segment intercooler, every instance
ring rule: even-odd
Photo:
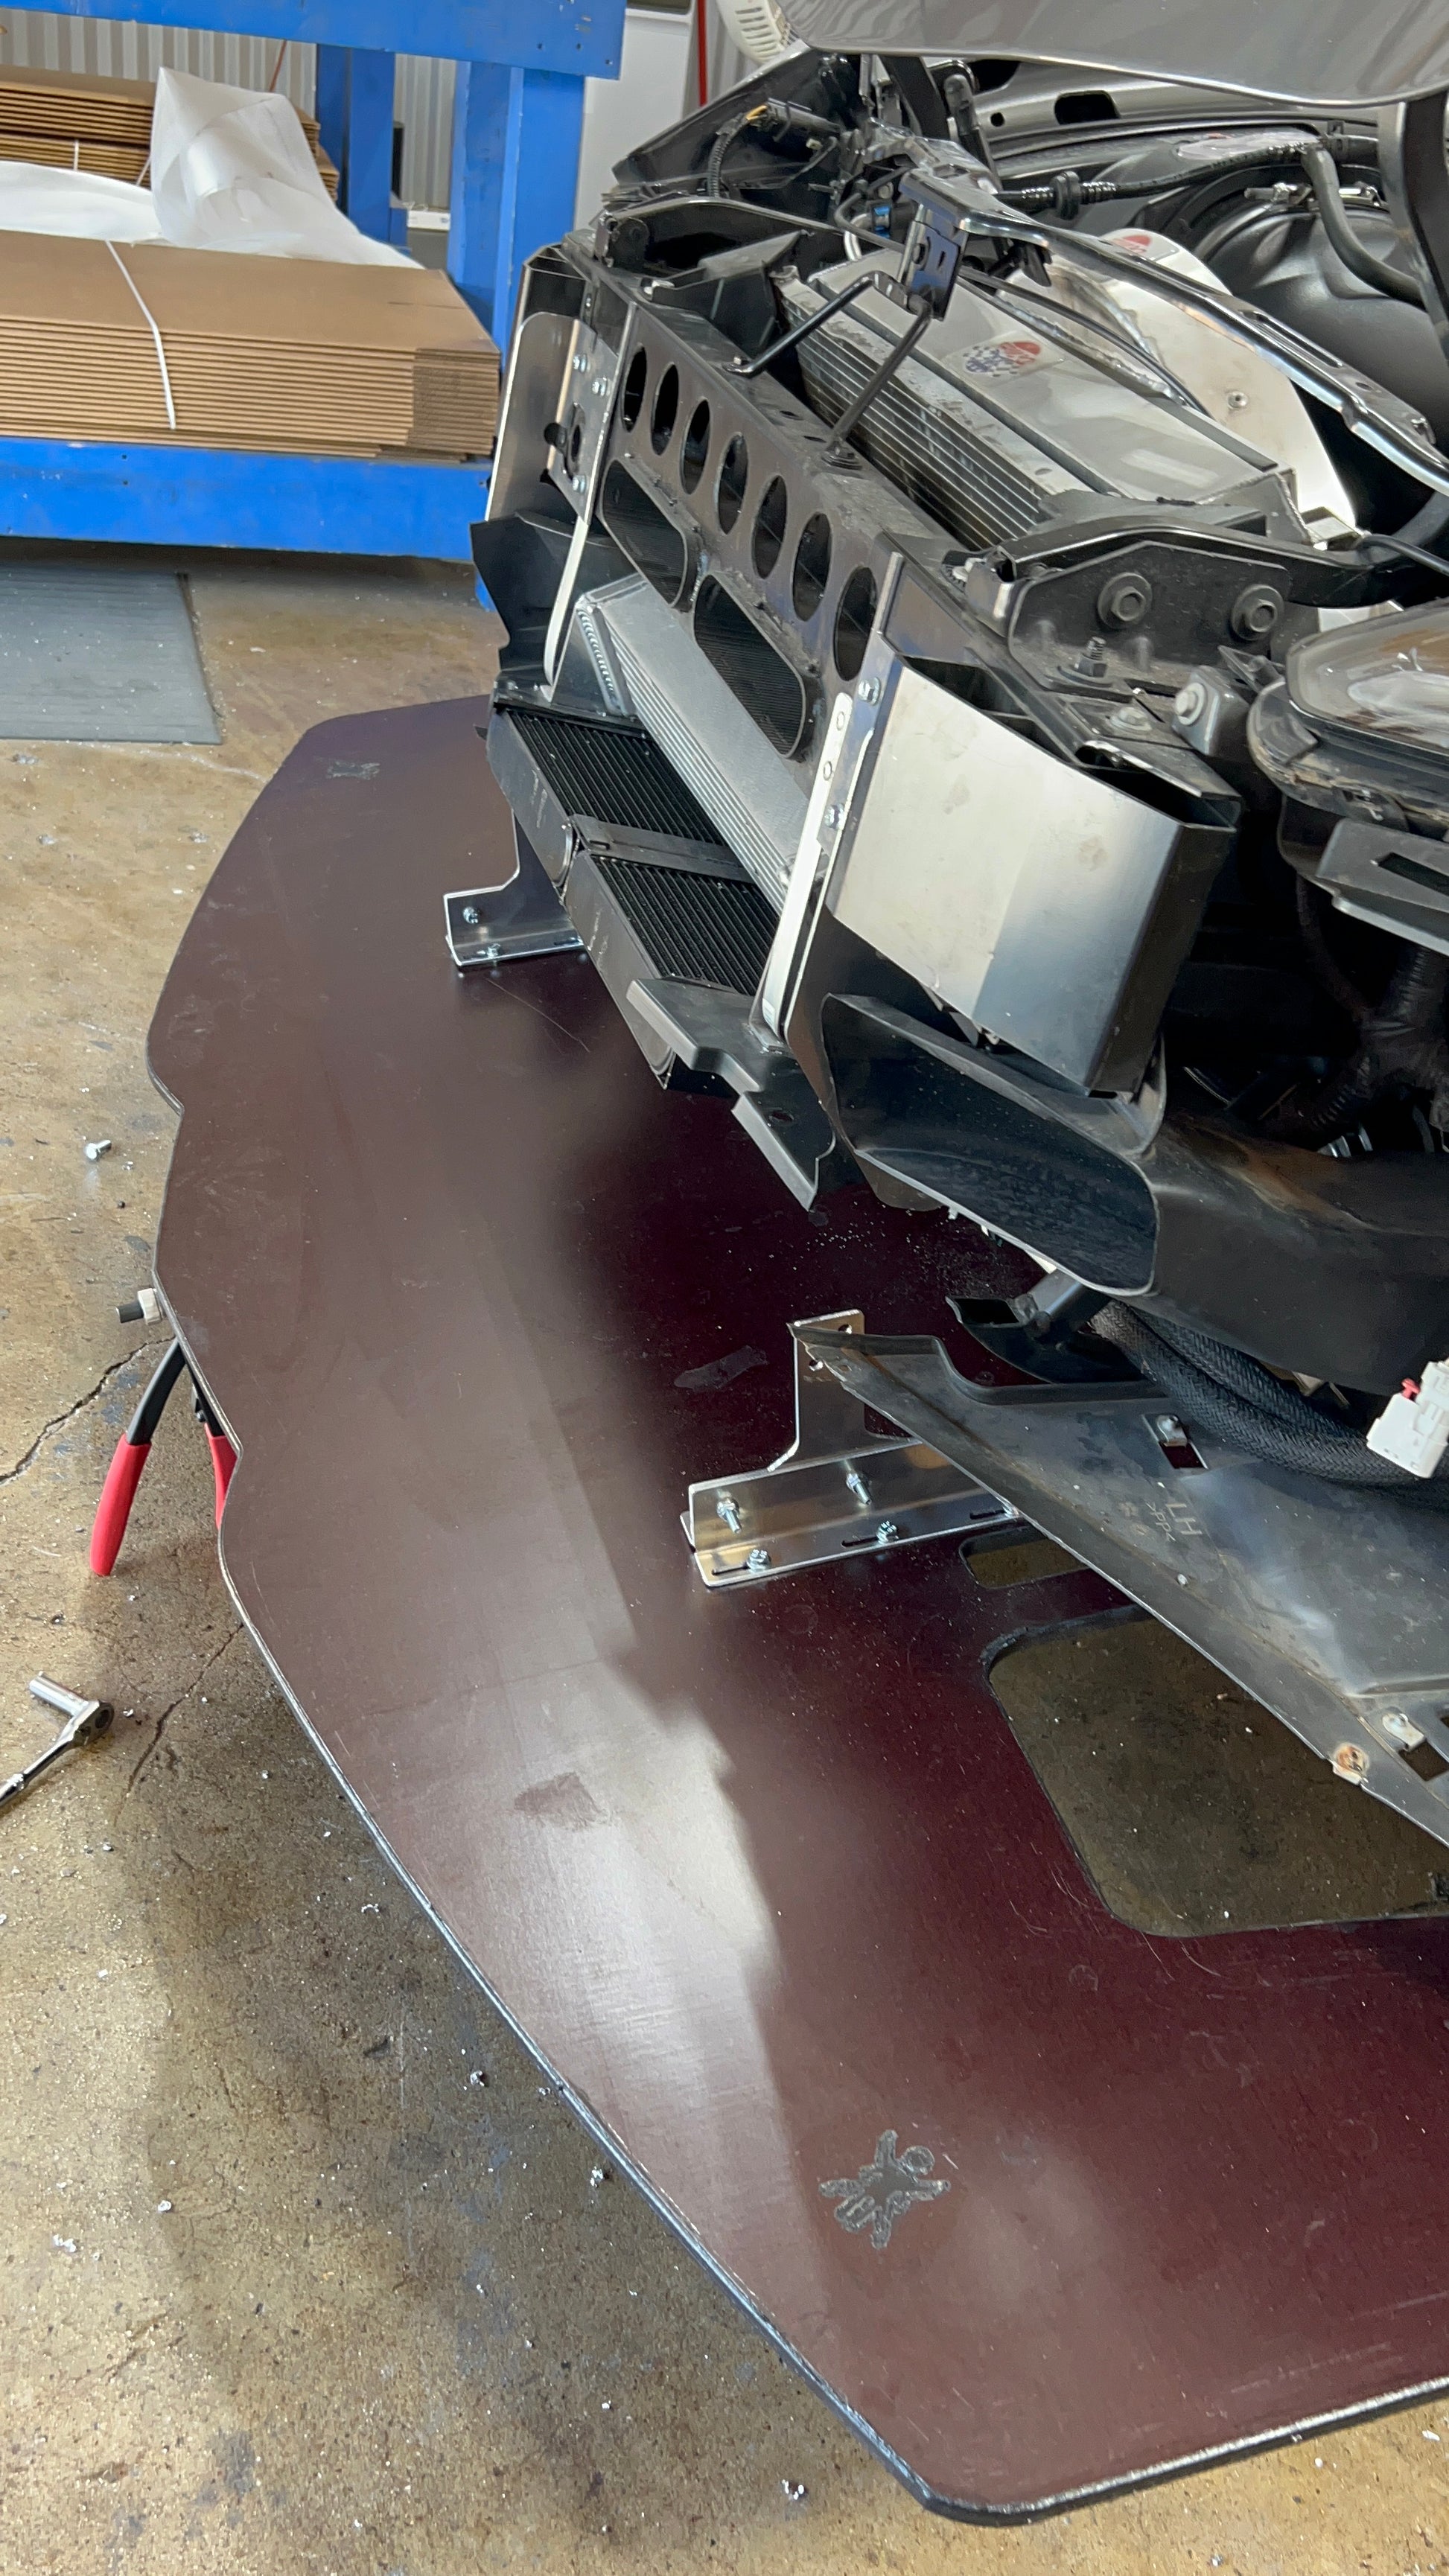
[[[687,627],[642,580],[612,584],[580,602],[576,615],[595,624],[634,711],[718,831],[778,912],[804,824],[807,794],[694,643]]]
[[[991,416],[910,360],[873,400],[854,437],[870,461],[962,542],[977,547],[1028,531],[1045,520],[1064,489],[1085,488],[1061,472],[1047,489],[1040,478],[1041,461],[1018,440],[1023,455],[1014,460]],[[838,322],[818,330],[799,347],[799,363],[812,404],[832,424],[866,385],[885,346],[861,327]],[[822,299],[810,287],[785,285],[782,299],[792,324],[804,318]]]
[[[947,316],[933,321],[918,349],[874,396],[852,438],[878,468],[966,546],[979,547],[1022,535],[1093,494],[1190,506],[1224,499],[1269,461],[1207,415],[1161,399],[1150,354],[1139,361],[1125,344],[1131,328],[1124,318],[1108,363],[1092,363],[1071,341],[1094,325],[1065,307],[1034,322],[1006,313],[994,300],[958,287]],[[900,310],[868,289],[853,307],[834,316],[798,345],[798,362],[813,407],[832,422],[861,391],[906,326]],[[778,282],[790,323],[804,321],[849,275],[849,269],[831,268],[804,282],[789,273]]]

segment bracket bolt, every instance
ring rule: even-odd
[[[846,1487],[862,1506],[868,1506],[870,1499],[868,1486],[859,1470],[853,1466],[847,1469],[845,1476]]]
[[[1368,1775],[1369,1763],[1366,1751],[1355,1743],[1343,1742],[1336,1747],[1331,1758],[1331,1767],[1338,1777],[1352,1784],[1362,1784]]]
[[[771,1561],[768,1551],[761,1547],[754,1547],[748,1552],[746,1563],[748,1570],[755,1573],[763,1572],[770,1567]]]
[[[720,1518],[732,1533],[738,1534],[741,1528],[741,1515],[737,1504],[732,1495],[720,1493],[716,1500],[716,1507]]]
[[[832,804],[825,809],[822,820],[825,827],[832,830],[838,828],[842,820],[842,809],[837,805]]]
[[[1154,1418],[1152,1428],[1158,1439],[1171,1445],[1186,1445],[1186,1433],[1182,1422],[1174,1415],[1167,1414]]]
[[[479,952],[480,962],[492,964],[498,962],[500,952],[496,943],[488,942],[481,946]]]
[[[900,1534],[898,1526],[894,1521],[884,1520],[876,1526],[876,1544],[885,1545],[899,1538]]]
[[[857,696],[861,702],[872,705],[878,703],[881,695],[881,683],[875,679],[867,679],[858,683]]]
[[[470,905],[464,907],[461,916],[464,924],[469,927],[477,927],[480,921],[480,914],[476,906]]]

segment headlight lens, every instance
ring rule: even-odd
[[[1449,607],[1438,605],[1377,618],[1304,641],[1291,650],[1287,662],[1288,690],[1293,703],[1305,716],[1404,741],[1428,750],[1449,752]]]

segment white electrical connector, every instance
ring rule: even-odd
[[[1370,1450],[1421,1478],[1433,1477],[1449,1445],[1449,1361],[1428,1362],[1417,1390],[1405,1379],[1403,1392],[1394,1395],[1366,1434]]]

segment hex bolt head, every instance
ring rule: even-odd
[[[738,1505],[731,1494],[719,1494],[716,1498],[716,1507],[719,1517],[730,1531],[737,1534],[741,1527],[741,1516]]]
[[[771,1559],[767,1550],[762,1547],[754,1547],[747,1553],[746,1564],[749,1571],[757,1573],[763,1572],[770,1567]]]
[[[1097,614],[1105,626],[1121,629],[1138,624],[1146,617],[1153,604],[1153,587],[1146,575],[1136,571],[1122,571],[1111,576],[1104,584],[1097,597]]]
[[[1201,681],[1189,681],[1176,695],[1173,709],[1174,717],[1180,725],[1187,726],[1197,722],[1206,711],[1209,702],[1207,689]]]
[[[885,1545],[899,1538],[900,1534],[898,1526],[894,1521],[884,1520],[876,1526],[876,1544]]]
[[[1331,1758],[1331,1766],[1336,1776],[1353,1785],[1362,1785],[1369,1771],[1369,1757],[1363,1748],[1351,1742],[1343,1742],[1336,1747]]]
[[[1232,631],[1242,642],[1258,642],[1271,633],[1284,611],[1285,603],[1281,592],[1270,583],[1249,584],[1233,602],[1229,620]]]
[[[822,819],[825,828],[832,830],[838,828],[842,820],[842,809],[837,805],[826,806]]]

